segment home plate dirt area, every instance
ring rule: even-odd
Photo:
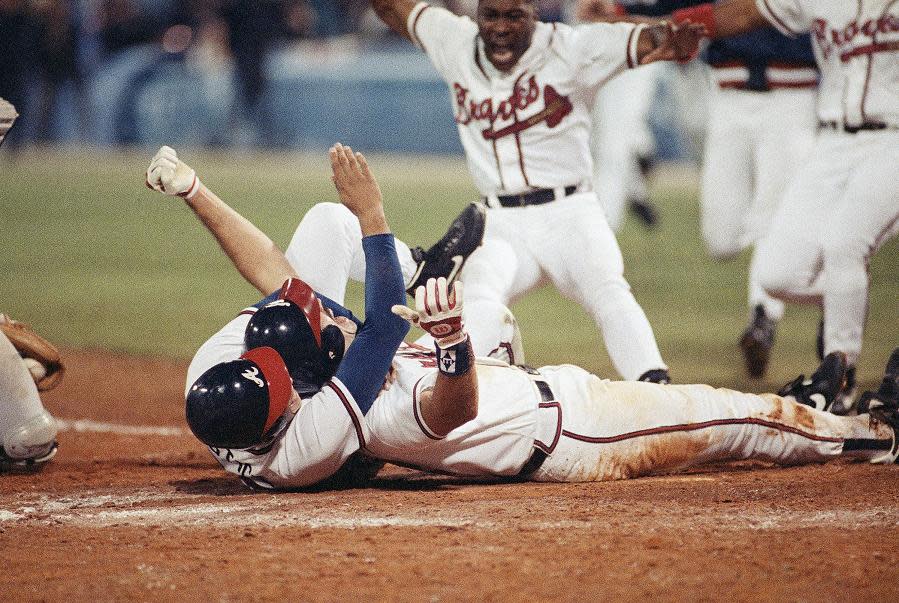
[[[186,363],[68,350],[69,371],[61,387],[43,396],[48,409],[61,420],[60,454],[37,475],[0,474],[0,601],[99,601],[142,600],[253,601],[289,596],[297,600],[455,601],[460,600],[808,600],[899,601],[899,468],[843,463],[784,469],[742,462],[679,474],[615,482],[580,484],[516,484],[456,479],[387,466],[367,488],[256,495],[222,472],[205,449],[187,432],[181,400]]]

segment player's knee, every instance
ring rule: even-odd
[[[793,290],[800,284],[797,283],[798,275],[787,266],[770,266],[765,266],[759,267],[757,274],[758,283],[764,290],[767,294],[779,299],[789,299]]]
[[[56,420],[45,410],[20,425],[14,426],[2,435],[2,446],[7,456],[15,460],[36,459],[47,455],[53,449],[58,429]]]
[[[335,232],[355,223],[357,220],[349,210],[343,204],[328,202],[323,202],[315,205],[307,211],[301,224],[306,223],[309,227],[320,229],[324,232]]]
[[[734,233],[728,232],[716,225],[711,223],[704,223],[702,230],[703,238],[707,252],[713,258],[717,260],[723,260],[730,259],[739,254],[742,249],[739,239]]]

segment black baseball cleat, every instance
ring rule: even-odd
[[[816,353],[819,360],[823,360],[824,354],[824,321],[822,317],[819,322],[816,337]]]
[[[807,379],[802,375],[784,386],[776,394],[786,397],[792,397],[800,403],[822,411],[829,411],[835,399],[844,386],[847,367],[847,359],[845,354],[841,352],[834,352],[827,355],[814,373]]]
[[[628,201],[628,210],[632,213],[649,229],[653,229],[658,225],[659,219],[658,211],[652,203],[646,199],[637,199],[635,198]]]
[[[419,247],[411,249],[413,259],[417,264],[417,268],[406,290],[412,296],[417,287],[425,284],[429,278],[446,277],[449,286],[453,283],[470,255],[480,246],[484,235],[486,220],[486,206],[478,202],[473,202],[464,209],[451,224],[445,235],[427,251]]]
[[[892,352],[885,369],[883,380],[876,391],[866,391],[860,397],[857,405],[859,414],[867,413],[872,409],[880,406],[891,407],[895,408],[899,407],[899,347]]]
[[[830,412],[837,415],[844,416],[855,414],[855,399],[857,391],[856,382],[856,368],[852,366],[848,366],[846,372],[846,376],[844,386],[838,394],[831,407]]]
[[[671,378],[668,369],[653,369],[647,371],[640,376],[637,380],[643,382],[647,382],[667,385],[671,383]]]
[[[740,339],[739,346],[743,354],[747,373],[754,378],[762,377],[765,373],[770,359],[770,353],[773,346],[776,332],[777,323],[768,317],[763,306],[760,304],[755,306],[753,317]]]
[[[887,364],[883,379],[877,391],[863,393],[859,400],[858,409],[860,414],[868,413],[872,419],[889,425],[893,430],[893,437],[892,446],[882,455],[871,460],[872,463],[899,463],[899,347],[892,352]]]

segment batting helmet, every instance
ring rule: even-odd
[[[191,430],[199,440],[212,447],[242,449],[266,443],[284,424],[279,420],[284,414],[293,394],[291,378],[279,354],[272,348],[262,347],[247,351],[237,360],[217,364],[202,374],[190,389],[186,397],[186,417]]]
[[[263,346],[274,348],[280,355],[300,390],[300,384],[309,384],[317,389],[335,374],[344,353],[345,342],[342,330],[336,325],[321,326],[321,304],[312,289],[300,279],[292,278],[283,283],[278,299],[262,307],[250,320],[245,331],[245,344],[248,349]]]

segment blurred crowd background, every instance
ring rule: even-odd
[[[23,116],[6,143],[12,151],[24,144],[154,145],[159,144],[306,149],[322,149],[338,139],[364,150],[442,153],[461,153],[446,88],[424,55],[385,27],[371,11],[368,0],[0,0],[0,95],[14,103]],[[661,80],[652,120],[661,159],[694,154],[688,141],[694,139],[674,117],[677,111],[669,101],[676,94]],[[568,8],[564,0],[541,0],[542,20],[566,20]],[[458,13],[473,15],[478,0],[447,0],[441,3]]]

